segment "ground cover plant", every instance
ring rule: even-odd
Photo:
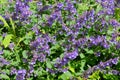
[[[0,0],[0,80],[120,80],[120,0]]]

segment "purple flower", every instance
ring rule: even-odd
[[[16,68],[13,68],[12,66],[11,71],[10,75],[11,73],[11,75],[16,74],[17,74],[17,72]]]
[[[96,0],[97,2],[101,4],[104,9],[104,10],[107,15],[111,15],[114,14],[114,8],[115,8],[114,4],[114,0]]]
[[[116,58],[115,58],[111,60],[113,64],[117,64],[119,59],[119,57],[118,57]]]
[[[32,29],[36,34],[37,36],[39,34],[39,30],[36,25],[32,27]]]
[[[78,53],[75,49],[75,51],[68,53],[66,53],[64,58],[69,58],[71,60],[75,59],[78,55]]]
[[[34,51],[33,57],[30,64],[33,65],[35,64],[38,58],[38,54]]]
[[[40,12],[46,11],[47,10],[53,7],[51,6],[45,5],[47,6],[42,7],[39,11]],[[38,4],[41,6],[43,4]]]
[[[100,57],[101,53],[100,52],[96,52],[95,55],[96,57]]]
[[[18,70],[17,74],[26,74],[26,70],[24,69],[20,69],[22,70]]]
[[[30,74],[34,72],[34,67],[31,63],[30,66],[29,74],[30,72]]]
[[[62,3],[58,3],[57,6],[60,10],[63,8],[64,4]]]
[[[2,52],[4,51],[0,50],[0,55],[4,53]]]
[[[32,0],[24,0],[26,1],[17,0],[16,3],[15,8],[15,12],[13,14],[13,19],[17,19],[21,21],[24,21],[28,19],[28,18],[32,13],[29,8],[28,2]]]
[[[112,66],[117,64],[119,59],[119,57],[111,59],[110,59],[105,62],[102,62],[102,61],[97,65],[96,65],[91,68],[90,68],[83,73],[84,77],[88,78],[90,74],[97,70],[99,70],[103,71],[107,66],[112,67]],[[114,71],[115,74],[118,72]]]
[[[46,55],[42,53],[41,52],[38,56],[38,61],[43,62],[45,61],[46,57]]]
[[[13,51],[15,45],[13,44],[15,43],[10,43],[9,48]]]
[[[114,27],[119,27],[120,25],[120,23],[115,20],[116,19],[112,19],[108,22]]]
[[[112,72],[111,70],[112,74],[116,75],[120,74],[120,72],[116,70],[112,70]]]
[[[78,55],[78,51],[76,50],[73,51],[68,53],[65,53],[64,57],[61,59],[59,58],[57,59],[55,65],[54,63],[54,67],[61,69],[64,65],[65,65],[71,60],[75,59]]]
[[[109,48],[110,47],[108,43],[106,42],[105,42],[102,44],[104,48]]]
[[[64,73],[68,71],[68,68],[59,68],[58,70],[59,72],[63,72]]]
[[[76,8],[75,8],[73,3],[69,1],[66,1],[66,7],[63,9],[69,11],[70,13],[75,14],[77,12]]]
[[[49,69],[51,68],[46,68],[46,71],[51,72],[49,73],[54,74],[58,72],[57,70]]]
[[[4,38],[7,34],[8,33],[3,33],[2,37],[3,36]]]
[[[25,80],[26,70],[24,69],[20,69],[22,70],[18,70],[17,73],[16,80]]]
[[[4,58],[0,58],[0,63],[3,65],[9,65],[10,63],[6,60]]]
[[[42,2],[37,2],[37,6],[39,6],[43,5]]]
[[[116,43],[116,48],[119,49],[120,49],[120,43],[118,43],[120,42]]]
[[[32,0],[24,0],[25,3],[32,2]]]
[[[52,25],[55,20],[59,18],[60,14],[60,12],[58,11],[54,11],[50,16],[47,21],[48,21],[48,26],[52,26]]]

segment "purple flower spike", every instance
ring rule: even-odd
[[[17,73],[16,80],[25,80],[26,70],[24,69],[20,69],[22,70],[18,70]]]
[[[59,3],[58,5],[57,3],[57,7],[61,10],[64,5],[63,3]]]
[[[117,58],[112,59],[112,63],[116,65],[118,63],[119,57]]]

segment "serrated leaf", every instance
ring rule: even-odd
[[[11,41],[13,35],[11,34],[8,35],[7,34],[2,42],[2,43],[6,49],[7,46],[8,47]]]

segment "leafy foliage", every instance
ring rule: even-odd
[[[119,66],[120,66],[119,58],[120,46],[120,39],[119,35],[120,29],[120,13],[119,15],[120,9],[115,6],[114,0],[56,0],[15,0],[17,1],[11,0],[0,0],[0,11],[0,79],[11,80],[51,80],[119,80],[120,70]]]

